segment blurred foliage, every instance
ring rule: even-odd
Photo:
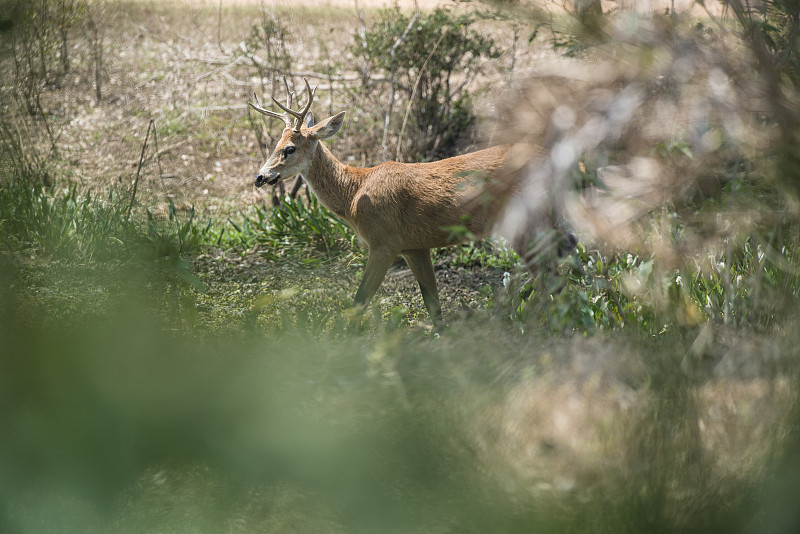
[[[792,97],[792,63],[780,64],[778,101],[753,113],[744,134],[732,127],[739,112],[700,115],[699,126],[654,139],[652,123],[632,122],[633,137],[608,127],[625,115],[631,94],[695,105],[685,94],[731,95],[700,59],[711,56],[671,18],[655,18],[659,25],[626,18],[622,28],[628,42],[605,42],[617,58],[636,58],[613,83],[573,95],[561,77],[553,90],[560,112],[525,124],[584,149],[562,168],[580,183],[575,188],[647,208],[602,233],[597,247],[582,243],[555,273],[519,274],[518,259],[507,248],[484,240],[438,254],[438,263],[508,273],[481,308],[437,333],[404,323],[402,306],[366,319],[370,325],[355,336],[346,303],[355,284],[337,271],[325,279],[323,268],[357,258],[353,233],[309,194],[271,209],[257,207],[221,222],[169,204],[163,216],[131,202],[132,192],[114,189],[97,195],[55,174],[57,156],[26,157],[31,136],[17,136],[18,124],[41,125],[42,116],[23,117],[24,105],[3,116],[3,161],[0,165],[0,416],[0,533],[84,532],[794,532],[800,523],[795,503],[800,477],[797,409],[799,232],[792,188],[800,173],[791,163],[798,146],[775,144],[797,134],[792,112],[777,116]],[[432,58],[425,96],[461,100],[440,75],[479,68],[466,59],[494,57],[496,44],[475,39],[470,20],[439,10],[430,15],[428,33],[407,35],[407,88],[441,36],[440,50],[472,51],[469,57]],[[718,67],[744,87],[750,79],[768,86],[770,58],[794,57],[791,4],[771,4],[762,35],[770,55],[757,62]],[[409,24],[388,12],[372,35],[375,61]],[[734,34],[691,24],[693,34],[720,48]],[[630,155],[676,172],[662,175],[631,164]],[[756,134],[773,133],[781,117],[783,133],[763,144]],[[611,203],[603,213],[628,213],[626,203]],[[641,189],[614,188],[632,177]],[[622,250],[624,235],[644,236]],[[246,266],[254,256],[268,265]]]
[[[776,59],[775,66],[783,74],[791,78],[796,87],[800,82],[800,19],[800,4],[792,0],[765,0],[756,8],[743,14],[756,31],[763,37],[765,43]]]
[[[0,418],[8,437],[0,443],[0,494],[7,506],[0,518],[5,532],[131,532],[154,531],[235,532],[394,532],[452,530],[481,532],[650,531],[732,532],[761,508],[760,472],[772,460],[749,453],[743,459],[707,446],[711,437],[696,425],[720,425],[706,415],[722,408],[687,380],[674,358],[688,351],[694,337],[677,334],[646,341],[633,329],[590,341],[551,337],[539,329],[520,336],[498,321],[460,322],[436,339],[415,331],[389,329],[367,336],[310,335],[305,327],[266,331],[257,326],[241,332],[228,327],[211,334],[194,326],[189,305],[172,316],[153,308],[160,290],[142,295],[143,280],[155,277],[141,268],[98,281],[118,298],[78,321],[55,308],[44,322],[41,310],[15,288],[25,275],[3,257],[1,334],[6,356],[0,360]],[[787,391],[777,382],[771,393],[735,398],[742,412],[723,422],[747,426],[742,437],[763,453],[783,424]],[[767,434],[745,416],[760,404],[772,407]],[[798,354],[781,342],[750,336],[755,349]],[[598,409],[606,401],[623,405],[580,423],[576,410]],[[579,427],[560,435],[552,418],[569,405],[568,422]],[[580,391],[585,402],[565,401],[563,389]]]
[[[790,69],[797,31],[795,5],[771,4],[762,12],[729,1],[735,19],[709,18],[699,21],[683,13],[644,15],[624,10],[605,14],[597,9],[572,13],[579,29],[575,34],[586,52],[583,59],[561,61],[529,78],[517,99],[505,105],[512,124],[503,138],[509,143],[529,134],[551,152],[527,176],[538,190],[548,190],[547,203],[533,196],[520,215],[530,220],[554,210],[572,223],[592,249],[580,249],[562,269],[561,280],[522,280],[510,286],[511,317],[523,329],[532,322],[562,331],[580,323],[584,329],[635,326],[651,335],[708,321],[763,330],[777,327],[796,306],[798,294],[798,226],[796,185],[799,174],[797,87],[783,69]],[[783,22],[764,26],[761,22],[772,19]]]
[[[402,153],[410,161],[430,160],[452,155],[458,147],[460,138],[466,134],[476,120],[471,108],[471,96],[468,89],[468,84],[484,71],[487,60],[500,58],[500,50],[493,39],[472,27],[476,21],[475,14],[460,13],[444,8],[437,8],[428,13],[421,13],[412,25],[412,16],[396,8],[379,12],[377,21],[370,26],[363,36],[356,35],[352,51],[353,55],[364,60],[369,70],[379,70],[385,73],[396,72],[398,89],[404,94],[402,101],[404,106],[410,106],[409,131],[397,141],[403,148]],[[402,125],[394,128],[396,132],[402,132]]]

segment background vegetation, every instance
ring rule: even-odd
[[[3,3],[0,13],[0,303],[0,532],[649,532],[794,532],[800,524],[794,497],[800,483],[798,448],[798,140],[798,6],[796,2],[724,3],[725,11],[643,14],[592,3],[547,12],[547,5],[469,4],[424,11],[41,0]],[[524,138],[548,149],[530,168],[528,188],[509,207],[517,222],[551,211],[577,232],[582,242],[553,277],[531,277],[501,240],[487,240],[437,252],[435,261],[449,327],[432,333],[411,273],[398,263],[357,330],[348,311],[364,258],[349,229],[306,193],[254,192],[250,178],[270,149],[278,128],[249,114],[245,103],[253,93],[280,96],[282,76],[297,88],[303,75],[317,82],[317,115],[347,110],[348,122],[331,148],[344,161],[366,166],[387,159],[424,160]]]

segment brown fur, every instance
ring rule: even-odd
[[[522,169],[537,149],[525,145],[499,146],[434,162],[409,164],[389,162],[368,168],[356,168],[341,163],[320,140],[335,134],[342,124],[344,113],[340,113],[312,127],[298,130],[287,127],[271,156],[256,179],[259,186],[267,176],[269,183],[301,173],[321,203],[350,224],[369,251],[365,273],[355,298],[355,305],[366,305],[375,294],[392,262],[399,254],[404,257],[419,283],[425,304],[435,323],[442,317],[429,249],[455,244],[452,226],[465,226],[473,235],[484,235],[495,221],[505,198],[517,186]],[[287,146],[294,146],[294,152],[288,155],[283,152]]]

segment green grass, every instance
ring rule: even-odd
[[[271,328],[255,323],[225,321],[212,331],[192,317],[193,302],[179,300],[184,291],[145,268],[116,268],[117,276],[88,272],[94,282],[80,287],[81,273],[76,273],[74,292],[103,289],[116,297],[76,320],[72,310],[25,297],[17,288],[37,275],[42,289],[67,276],[68,265],[56,273],[27,273],[4,263],[0,330],[8,356],[0,360],[0,421],[9,433],[0,450],[5,459],[0,492],[9,506],[5,521],[18,532],[102,532],[181,531],[400,532],[451,529],[470,532],[644,532],[732,532],[763,497],[764,472],[775,460],[763,452],[777,446],[791,394],[780,386],[758,398],[707,399],[707,387],[726,387],[724,382],[692,385],[677,365],[676,356],[688,351],[694,337],[673,333],[649,341],[629,330],[583,342],[550,336],[540,328],[521,336],[510,324],[495,317],[457,323],[434,339],[419,331],[389,328],[366,335],[337,335],[335,330],[314,331],[314,320]],[[759,455],[728,456],[725,449],[705,448],[715,425],[747,425],[737,444],[758,442]],[[710,414],[734,401],[739,411],[718,422]],[[772,350],[782,343],[748,335],[757,350]],[[772,411],[759,417],[766,430],[746,416],[767,401]],[[570,427],[565,435],[549,418],[557,412]],[[314,302],[306,302],[306,314],[315,311]],[[711,427],[699,434],[699,422]],[[572,388],[581,392],[577,405]]]
[[[81,192],[75,183],[58,183],[48,190],[35,181],[13,178],[0,184],[0,237],[5,248],[15,251],[28,251],[46,256],[86,261],[129,257],[143,254],[154,257],[188,254],[195,251],[211,227],[202,228],[194,222],[194,209],[186,221],[180,221],[174,206],[170,205],[168,222],[160,223],[147,211],[145,220],[137,220],[136,214],[130,210],[129,194],[121,195],[113,189],[99,198],[92,195],[91,191]]]
[[[357,239],[347,224],[318,203],[317,199],[306,190],[305,196],[294,199],[287,199],[275,208],[268,209],[258,206],[252,207],[249,213],[242,213],[240,221],[228,220],[238,233],[238,238],[243,245],[252,246],[257,245],[262,255],[269,260],[278,261],[298,261],[302,264],[310,267],[335,259],[347,259],[358,250]]]
[[[790,242],[782,245],[780,252],[748,238],[740,244],[737,259],[727,264],[721,259],[711,262],[712,269],[660,271],[654,268],[653,259],[624,253],[606,257],[581,245],[560,269],[565,289],[553,295],[547,279],[534,279],[519,270],[516,254],[507,247],[484,241],[441,250],[439,258],[456,266],[515,272],[488,305],[520,327],[548,325],[554,331],[636,329],[653,336],[671,328],[696,325],[708,321],[768,328],[782,304],[776,295],[797,296],[797,247]],[[0,189],[0,234],[7,249],[50,257],[83,261],[134,258],[178,258],[219,247],[244,255],[256,251],[269,262],[286,263],[306,268],[364,262],[355,237],[347,225],[320,205],[311,195],[285,202],[273,210],[257,206],[225,221],[197,220],[194,209],[182,215],[170,203],[167,220],[159,221],[149,211],[136,210],[128,215],[129,199],[113,190],[100,199],[87,192],[83,195],[74,184],[57,185],[50,191],[15,180]]]
[[[161,216],[123,189],[89,190],[57,176],[53,187],[41,186],[42,169],[29,175],[4,163],[0,168],[0,395],[0,532],[36,533],[61,532],[499,532],[763,532],[796,530],[798,479],[798,292],[800,271],[796,225],[766,220],[747,235],[730,234],[723,247],[672,270],[639,251],[609,254],[581,245],[553,275],[532,278],[503,243],[482,241],[435,252],[436,263],[474,272],[489,271],[505,284],[489,287],[468,311],[450,314],[448,327],[431,332],[416,294],[385,288],[357,329],[348,308],[365,258],[348,226],[306,195],[273,208],[258,206],[213,217],[169,203]],[[216,7],[190,8],[138,3],[126,5],[133,22],[148,24],[156,38],[172,39],[159,24],[160,16],[198,23],[198,34],[216,35]],[[675,225],[665,230],[678,241],[690,222],[749,199],[752,206],[780,210],[762,193],[734,183],[715,198],[670,216]],[[275,8],[301,26],[332,14],[315,9]],[[258,8],[226,9],[222,24],[249,28]],[[159,123],[160,134],[188,135],[197,120]],[[333,21],[342,24],[354,14],[334,11]],[[224,123],[218,116],[208,121],[211,130]]]

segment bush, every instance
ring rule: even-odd
[[[396,8],[380,11],[377,22],[361,36],[357,35],[352,51],[355,56],[364,60],[367,68],[394,74],[396,86],[405,96],[401,99],[410,107],[407,130],[403,132],[403,124],[395,124],[394,130],[398,132],[397,145],[402,148],[398,152],[413,160],[433,159],[451,155],[456,151],[459,139],[467,133],[476,119],[471,110],[470,83],[484,70],[484,59],[496,59],[501,55],[493,39],[479,33],[470,27],[476,20],[476,14],[456,14],[440,7],[428,14],[420,15],[412,25],[411,18]]]
[[[270,96],[280,98],[283,86],[280,82],[282,76],[286,76],[291,67],[292,58],[287,46],[288,30],[272,12],[264,9],[261,22],[253,25],[242,49],[242,53],[251,63],[258,75],[261,85],[262,93],[267,93],[267,88]],[[268,124],[272,124],[273,120],[267,117]]]
[[[253,208],[254,213],[244,215],[240,223],[230,221],[236,230],[234,239],[229,242],[235,247],[238,241],[248,248],[257,245],[261,246],[263,255],[272,260],[298,259],[304,265],[313,265],[346,255],[356,248],[356,238],[347,224],[318,203],[317,199],[306,192],[306,198],[285,198],[283,202],[268,211],[257,206]]]
[[[58,185],[49,190],[24,179],[3,177],[0,181],[0,250],[15,253],[25,251],[39,257],[84,262],[99,260],[114,260],[119,262],[160,261],[178,278],[200,290],[204,289],[203,283],[192,273],[190,264],[183,257],[214,241],[214,231],[210,222],[204,226],[197,225],[193,209],[187,218],[179,217],[174,206],[170,205],[168,221],[157,220],[149,210],[146,223],[136,221],[129,211],[129,200],[111,190],[106,197],[92,197],[91,193],[81,194],[76,184]]]

